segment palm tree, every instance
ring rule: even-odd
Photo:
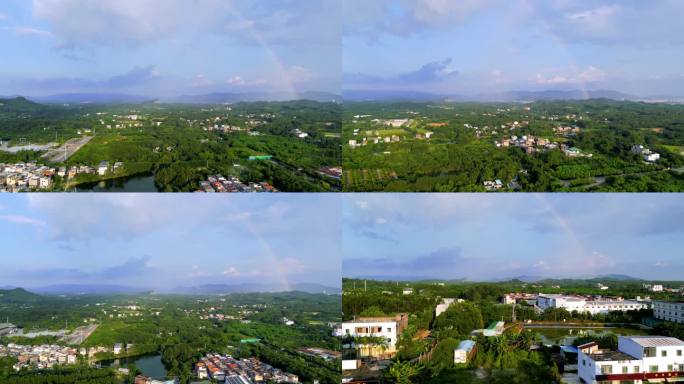
[[[423,367],[409,362],[402,362],[398,361],[391,365],[388,372],[390,376],[394,379],[396,384],[411,384],[411,378],[419,374]]]

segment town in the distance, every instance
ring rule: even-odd
[[[20,288],[0,290],[0,312],[4,316],[0,328],[0,380],[4,383],[30,383],[37,378],[70,382],[152,384],[181,383],[324,383],[339,384],[339,341],[332,333],[339,325],[339,295],[299,292],[281,293],[232,293],[167,295],[145,294],[36,294]],[[215,292],[221,292],[221,287],[214,287]]]
[[[174,191],[223,192],[332,191],[340,190],[341,162],[339,139],[340,133],[340,107],[330,94],[329,102],[299,101],[231,103],[231,95],[216,95],[213,102],[174,104],[156,102],[95,104],[89,103],[38,103],[21,97],[0,100],[0,191],[110,191],[133,192]]]
[[[130,194],[114,199],[108,194],[1,194],[0,235],[6,252],[0,276],[0,383],[5,384],[296,384],[339,384],[341,379],[341,339],[337,336],[341,321],[341,288],[339,255],[330,248],[339,241],[339,234],[326,221],[339,215],[339,194],[298,195],[236,194],[230,199],[208,199],[201,194]],[[26,237],[32,238],[27,248]]]

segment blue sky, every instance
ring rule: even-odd
[[[684,259],[680,256],[684,245],[684,200],[677,194],[370,194],[344,195],[343,204],[342,247],[343,273],[346,277],[425,278],[487,280],[525,276],[582,278],[610,274],[623,274],[646,279],[665,279],[682,280],[684,276]]]
[[[684,25],[681,21],[684,3],[678,0],[590,0],[582,1],[560,0],[349,0],[344,2],[343,43],[343,89],[410,90],[458,94],[474,94],[515,90],[565,89],[610,89],[641,96],[667,95],[684,96]]]
[[[308,90],[339,92],[341,67],[341,3],[337,0],[97,0],[1,0],[0,5],[0,95],[18,94],[36,96],[70,92],[96,92],[129,93],[154,96],[171,96],[212,92],[233,92],[272,91],[297,93]]]
[[[227,284],[256,283],[272,284],[287,289],[293,284],[304,282],[340,287],[340,200],[338,195],[311,194],[204,196],[189,194],[99,194],[93,195],[33,194],[0,196],[0,241],[3,245],[0,286],[15,286],[37,288],[53,284],[115,284],[135,287],[160,289],[216,283]]]

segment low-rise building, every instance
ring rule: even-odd
[[[684,302],[680,301],[653,301],[653,314],[656,319],[658,319],[677,323],[684,324]]]
[[[476,345],[475,341],[471,340],[466,340],[462,341],[454,351],[454,363],[459,364],[463,364],[468,362],[476,352]]]
[[[640,384],[645,381],[652,382],[662,382],[684,378],[684,341],[672,337],[652,336],[620,336],[618,340],[618,350],[601,350],[595,342],[588,343],[578,346],[578,373],[581,382],[589,384],[608,383],[629,383]]]
[[[343,333],[345,337],[362,338],[378,338],[378,343],[370,343],[369,340],[354,342],[353,348],[356,349],[361,357],[369,356],[376,357],[387,355],[392,356],[396,351],[396,343],[399,336],[408,325],[408,314],[403,313],[392,317],[366,317],[342,323]]]
[[[106,161],[101,161],[99,164],[98,169],[97,171],[98,175],[103,176],[108,172],[109,168],[109,163]]]

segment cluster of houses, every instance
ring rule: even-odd
[[[568,137],[572,137],[577,135],[577,134],[581,132],[581,128],[574,126],[559,126],[553,128],[553,131],[556,136]]]
[[[226,178],[221,175],[217,175],[213,176],[209,176],[205,181],[200,181],[200,189],[198,192],[214,193],[212,192],[225,193],[248,192],[278,192],[278,190],[267,182],[253,183],[255,182],[244,183],[238,178],[233,176]]]
[[[85,165],[54,168],[44,165],[33,163],[0,164],[0,192],[17,192],[37,190],[48,190],[53,186],[55,175],[63,178],[67,178],[71,179],[80,174],[96,174],[101,176],[105,176],[111,172],[116,172],[123,169],[124,164],[121,162],[117,162],[110,166],[109,162],[103,161],[96,167],[92,167]]]
[[[381,143],[397,143],[401,142],[401,137],[397,135],[388,135],[383,137],[379,136],[371,137],[372,138],[363,137],[361,141],[357,141],[356,139],[349,139],[348,144],[351,148],[355,148],[368,145],[370,143],[376,144]]]
[[[302,131],[298,128],[297,128],[292,131],[295,136],[301,139],[307,138],[310,135],[307,133]]]
[[[55,169],[47,166],[33,163],[24,163],[8,164],[0,163],[0,192],[17,192],[35,190],[46,190],[52,187]]]
[[[524,127],[529,125],[529,121],[513,121],[513,122],[501,124],[498,126],[493,126],[491,127],[487,125],[482,127],[468,123],[463,124],[464,128],[470,129],[474,131],[476,138],[480,139],[486,135],[490,135],[494,136],[498,135],[498,128],[505,132],[508,131],[512,131],[516,129]],[[484,116],[492,116],[494,115],[485,113]]]
[[[523,135],[519,137],[513,134],[509,137],[493,143],[499,148],[513,147],[513,146],[522,148],[527,154],[533,154],[541,150],[545,150],[560,149],[567,157],[584,157],[591,158],[593,154],[584,152],[578,148],[562,143],[554,142],[544,138],[536,137],[532,135]]]
[[[647,148],[642,145],[635,145],[631,147],[631,152],[635,154],[640,155],[644,161],[648,162],[653,163],[660,159],[660,154],[652,151],[648,148]]]
[[[24,368],[31,369],[50,369],[56,366],[63,365],[70,365],[78,363],[78,356],[85,358],[93,358],[99,353],[105,353],[112,352],[117,355],[132,350],[133,344],[124,345],[119,343],[110,348],[100,346],[87,348],[83,347],[79,348],[74,348],[57,345],[38,345],[34,346],[11,343],[5,346],[0,344],[0,357],[5,356],[9,356],[17,359],[17,363],[13,367],[15,371],[19,371]]]
[[[59,365],[71,365],[77,363],[77,357],[78,353],[77,349],[55,345],[43,345],[33,346],[10,343],[6,346],[0,344],[0,357],[5,356],[9,356],[18,360],[13,366],[14,371],[19,371],[25,368],[30,369],[49,369]]]
[[[548,139],[536,137],[532,135],[523,135],[521,136],[511,135],[510,138],[506,138],[499,141],[495,141],[495,145],[498,147],[509,147],[516,146],[522,148],[526,153],[531,154],[536,152],[539,148],[548,150],[558,148],[558,144],[550,141]]]
[[[93,167],[85,165],[72,166],[68,167],[59,167],[56,173],[59,177],[71,179],[80,174],[96,174],[100,176],[103,176],[123,170],[124,166],[124,162],[115,162],[111,166],[108,161],[101,161],[97,167]]]
[[[203,128],[204,131],[217,131],[226,133],[239,132],[240,132],[247,129],[238,126],[234,126],[229,124],[212,124],[214,125],[209,125]]]
[[[201,359],[195,366],[195,374],[200,379],[209,379],[214,380],[220,383],[237,384],[278,383],[298,383],[299,379],[297,375],[280,370],[260,361],[256,358],[242,359],[233,358],[232,356],[209,353]]]

